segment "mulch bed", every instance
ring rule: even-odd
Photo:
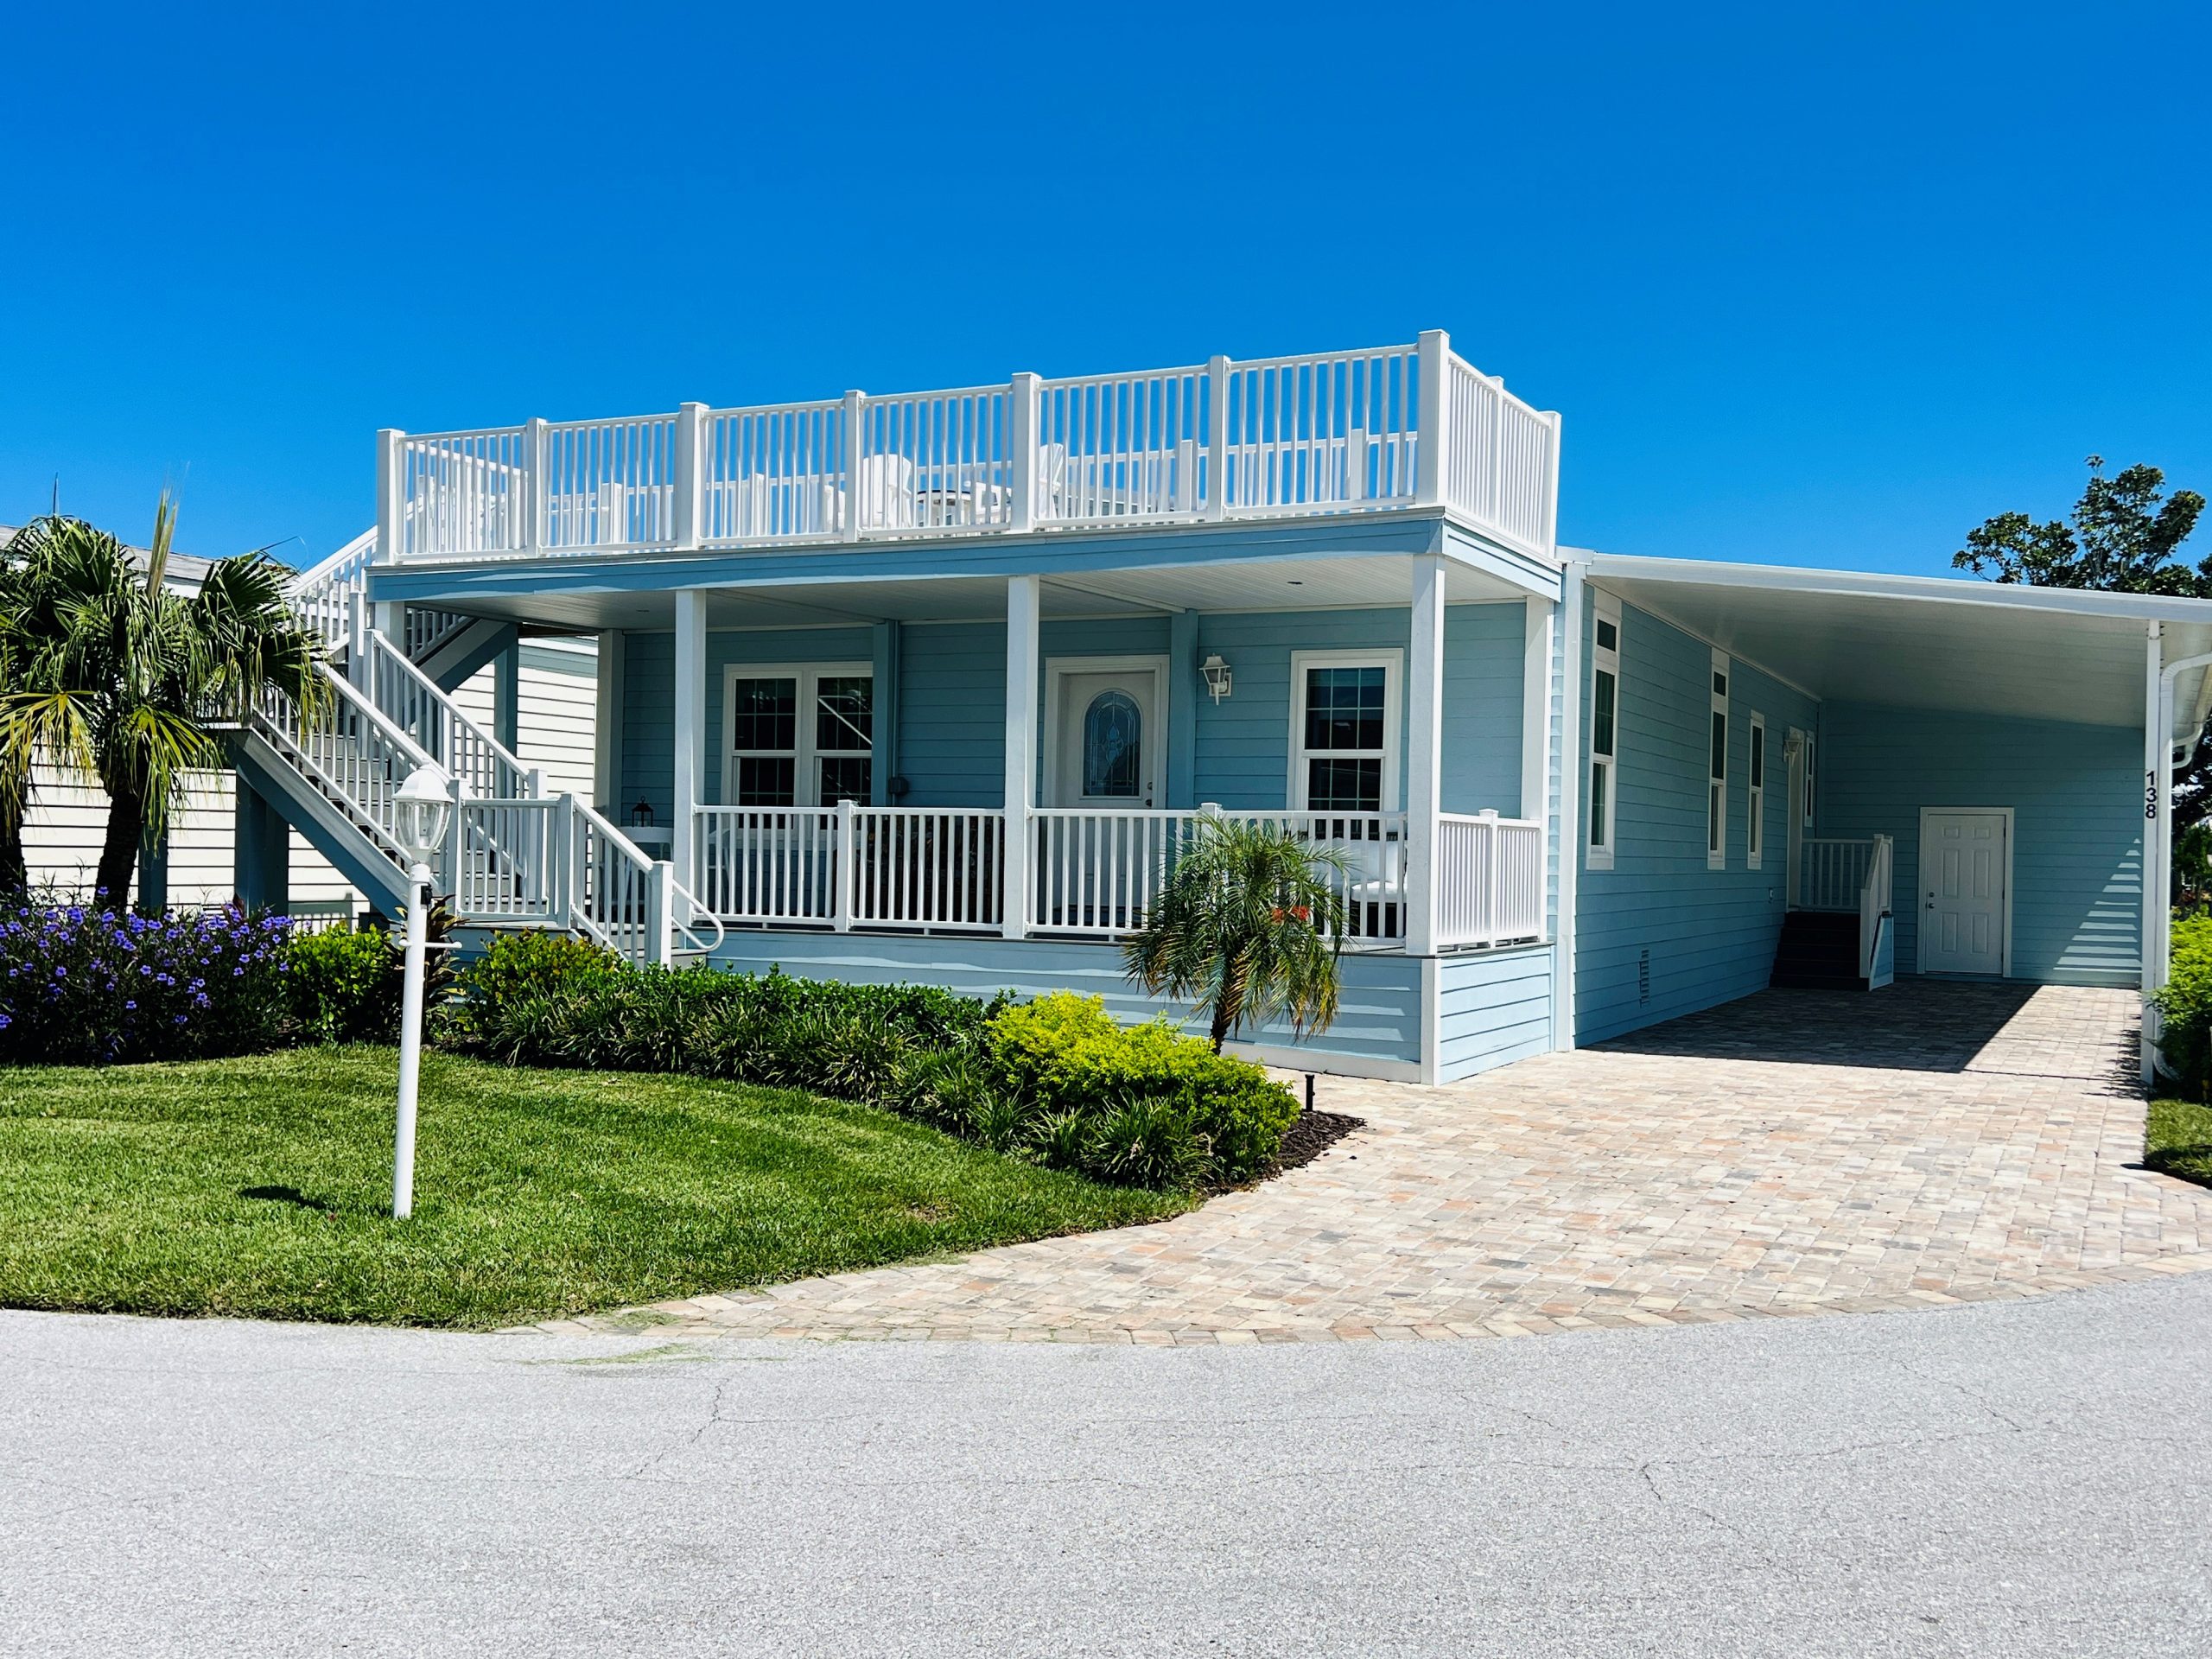
[[[1365,1127],[1363,1119],[1344,1114],[1309,1109],[1303,1111],[1285,1133],[1281,1148],[1278,1174],[1306,1166],[1351,1132]]]

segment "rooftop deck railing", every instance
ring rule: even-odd
[[[724,410],[689,404],[671,414],[424,435],[380,435],[378,556],[385,561],[529,558],[1215,521],[1433,505],[1516,550],[1548,556],[1554,545],[1559,416],[1531,408],[1451,352],[1445,334],[1432,331],[1410,346],[1052,379],[1018,373],[1005,385]]]

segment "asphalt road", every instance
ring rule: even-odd
[[[515,1338],[0,1313],[0,1650],[29,1654],[1482,1655],[2203,1656],[2212,1645],[2212,1274],[2165,1283],[1938,1312],[1469,1343],[1157,1351],[920,1344],[658,1346],[654,1338]]]

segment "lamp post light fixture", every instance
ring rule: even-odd
[[[423,1014],[427,918],[434,881],[430,861],[445,843],[453,810],[453,779],[441,766],[428,763],[413,771],[397,791],[393,835],[410,864],[406,883],[404,969],[392,1199],[394,1218],[404,1219],[411,1214],[414,1154]]]

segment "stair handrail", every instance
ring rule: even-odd
[[[667,880],[670,897],[669,923],[671,932],[689,941],[688,950],[709,955],[727,939],[727,931],[721,922],[672,872]],[[576,815],[587,830],[594,831],[642,875],[649,880],[656,861],[582,797],[573,797]],[[571,902],[571,911],[585,928],[610,948],[617,948],[612,939],[604,936],[584,908]],[[699,919],[709,923],[715,931],[710,944],[694,926]],[[679,919],[687,910],[693,920]]]
[[[373,525],[315,564],[296,574],[286,586],[293,607],[334,649],[348,642],[352,632],[352,595],[366,593],[366,572],[376,550],[377,532]]]
[[[1881,920],[1889,912],[1891,893],[1893,839],[1885,834],[1873,836],[1867,869],[1859,896],[1859,963],[1860,978],[1872,981]]]
[[[480,766],[450,752],[460,746],[448,742],[448,758],[441,763],[457,778],[470,785],[474,794],[480,799],[539,799],[539,778],[519,758],[474,721],[442,689],[381,632],[371,628],[365,632],[373,696],[376,667],[386,662],[415,695],[437,711],[450,732],[465,739],[467,746],[481,748],[486,764]]]
[[[395,864],[404,869],[410,855],[359,791],[315,762],[296,702],[282,691],[268,686],[257,701],[251,714],[276,747],[290,753],[302,772],[327,788]],[[387,717],[327,663],[316,663],[315,671],[326,682],[334,701],[325,717],[334,730],[341,714],[350,714],[362,721],[416,766],[435,764],[429,753]],[[287,720],[298,722],[302,730],[296,734],[287,726]]]

